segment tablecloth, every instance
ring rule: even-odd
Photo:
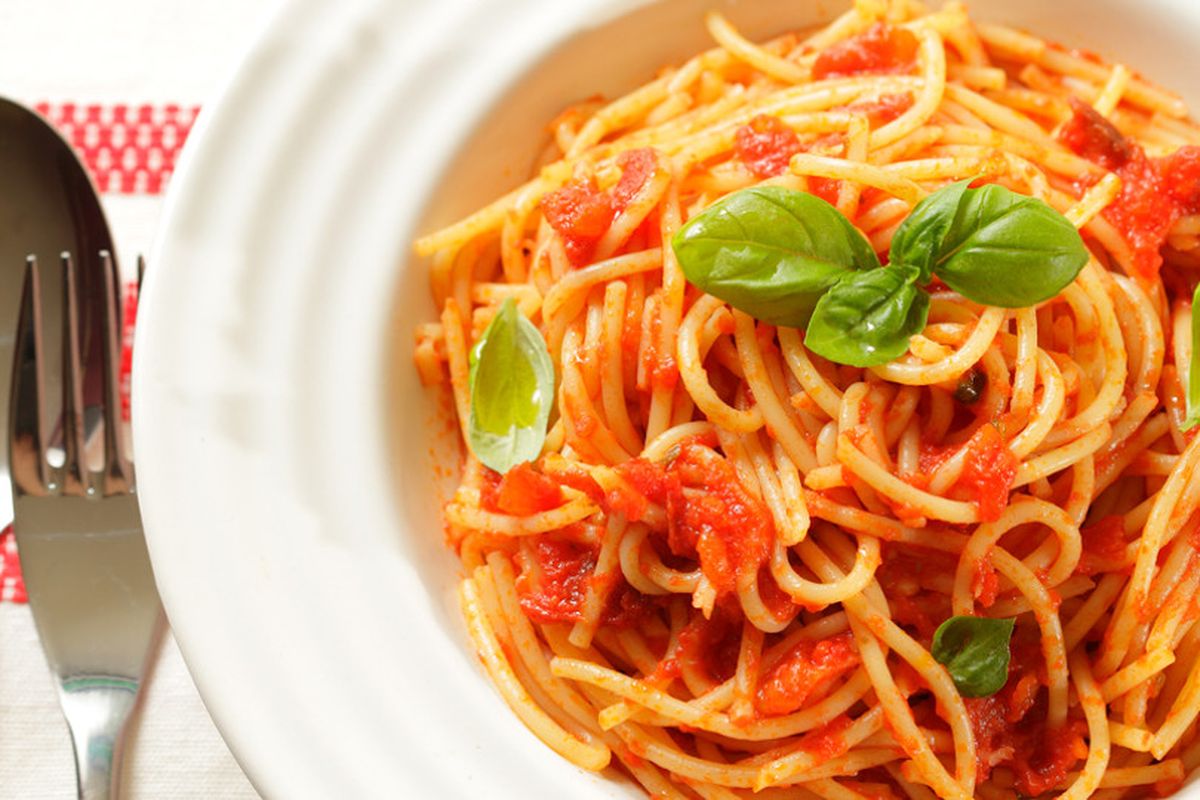
[[[173,163],[198,108],[213,100],[252,38],[275,8],[276,0],[105,0],[6,0],[0,4],[0,95],[37,107],[78,147],[100,187],[124,270],[151,248]],[[142,707],[132,726],[124,768],[126,798],[253,798],[258,796],[223,742],[194,686],[172,636],[166,632],[145,687]],[[74,798],[73,763],[67,729],[59,711],[28,607],[24,605],[11,537],[0,541],[0,798]]]

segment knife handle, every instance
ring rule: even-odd
[[[65,680],[60,687],[60,702],[71,731],[75,758],[78,796],[79,800],[119,800],[118,782],[126,723],[136,700],[138,683],[124,678],[90,677]]]

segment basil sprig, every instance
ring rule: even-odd
[[[1010,659],[1010,642],[1016,620],[965,616],[952,616],[936,628],[931,649],[934,659],[946,667],[960,693],[967,697],[985,697],[997,693],[1007,682]]]
[[[471,352],[469,377],[471,401],[468,429],[470,449],[480,461],[491,469],[504,473],[517,464],[536,459],[542,450],[554,396],[554,368],[544,340],[537,328],[520,313],[513,299],[509,298],[503,304]]]
[[[1194,291],[1191,310],[1191,326],[1192,348],[1187,377],[1188,384],[1186,402],[1186,415],[1182,430],[1189,430],[1200,422],[1200,284]]]
[[[692,284],[759,319],[778,326],[801,327],[807,323],[820,297],[840,279],[857,271],[879,267],[879,259],[862,233],[831,204],[811,194],[773,186],[757,186],[728,195],[685,224],[673,239],[673,247],[685,276]]]
[[[893,236],[889,260],[918,267],[926,281],[932,273],[961,295],[981,304],[1010,308],[1024,308],[1051,298],[1073,281],[1089,258],[1080,236],[1070,221],[1041,200],[1018,194],[993,183],[972,190],[966,180],[949,185],[921,201]]]
[[[747,189],[725,197],[685,224],[671,242],[686,277],[695,285],[756,318],[776,325],[807,326],[805,344],[814,352],[838,363],[864,367],[881,365],[905,353],[911,336],[925,328],[930,300],[923,286],[935,276],[966,297],[981,304],[1013,308],[1031,306],[1054,296],[1073,280],[1088,260],[1088,252],[1072,223],[1045,203],[993,184],[973,189],[963,180],[923,198],[894,234],[885,273],[874,275],[881,262],[860,232],[834,206],[809,194],[772,186]]]
[[[819,301],[808,325],[805,342],[810,349],[845,364],[856,366],[870,366],[896,359],[907,351],[909,338],[924,329],[930,302],[929,294],[915,285],[917,270],[905,265],[859,272],[838,281]]]

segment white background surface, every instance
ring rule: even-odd
[[[273,6],[272,0],[106,0],[102,3],[65,0],[0,0],[0,95],[31,104],[39,100],[114,103],[153,103],[206,104],[214,95]],[[217,800],[258,797],[220,737],[198,695],[173,639],[168,633],[155,660],[140,716],[134,721],[125,762],[126,798],[204,798]],[[27,605],[0,604],[0,798],[69,798],[75,796],[73,764],[67,730],[60,714]],[[137,253],[149,253],[163,198],[109,195],[104,200],[119,251],[128,266]]]

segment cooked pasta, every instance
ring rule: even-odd
[[[461,483],[445,509],[448,538],[463,560],[462,604],[473,643],[500,693],[528,728],[558,754],[587,770],[622,769],[656,798],[1140,797],[1173,792],[1200,762],[1200,554],[1200,446],[1187,426],[1192,294],[1200,274],[1200,134],[1180,99],[1132,70],[1010,28],[973,21],[958,2],[932,12],[909,0],[861,0],[825,28],[753,43],[715,11],[706,18],[715,46],[613,101],[580,103],[550,122],[546,156],[530,181],[470,216],[415,242],[429,264],[440,321],[418,326],[415,358],[424,382],[450,389],[465,443]],[[815,325],[770,324],[734,296],[708,293],[686,276],[680,229],[741,191],[783,191],[819,197],[852,223],[865,250],[887,254],[915,208],[940,190],[970,191],[991,185],[1040,200],[1082,235],[1086,264],[1048,299],[1003,308],[967,298],[947,271],[908,280],[928,316],[899,339],[901,355],[863,367],[821,356],[811,346]],[[971,683],[981,663],[948,660],[936,640],[949,619],[1005,621],[999,689]],[[495,471],[480,460],[483,419],[482,380],[506,392],[537,373],[545,381],[514,410],[516,439],[489,433],[488,445],[531,454]],[[511,345],[544,347],[552,377],[534,360],[484,364],[481,340],[503,322]]]

